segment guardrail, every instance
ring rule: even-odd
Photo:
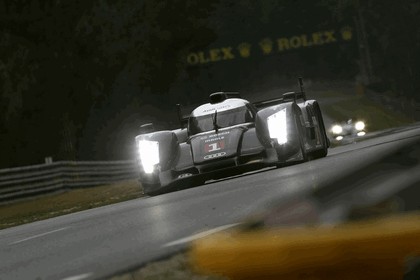
[[[48,164],[43,164],[23,167],[3,169],[0,170],[0,203],[6,202],[26,197],[44,194],[45,193],[75,188],[89,187],[108,184],[126,180],[134,179],[138,176],[136,170],[136,163],[133,161],[109,161],[105,162],[97,161],[61,161]]]

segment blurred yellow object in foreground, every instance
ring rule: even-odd
[[[407,257],[420,256],[420,214],[413,214],[394,216],[382,219],[348,223],[332,227],[310,227],[275,229],[247,232],[227,232],[218,234],[196,241],[193,245],[191,253],[191,260],[195,268],[201,272],[220,274],[235,279],[373,279],[403,279],[404,263]]]

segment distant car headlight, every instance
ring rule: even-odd
[[[355,126],[356,130],[360,131],[363,130],[364,130],[365,126],[364,122],[363,121],[360,121],[356,122]]]
[[[363,136],[367,133],[363,131],[359,131],[358,133],[357,131],[357,136],[361,137],[359,136]]]
[[[332,128],[333,135],[334,134],[341,134],[343,131],[343,129],[341,125],[334,125]]]
[[[155,168],[155,165],[159,164],[160,161],[159,156],[159,143],[156,141],[140,140],[138,143],[139,154],[141,163],[146,174],[154,173],[153,172]]]
[[[275,139],[277,139],[278,144],[282,145],[283,144],[287,143],[288,140],[287,127],[286,108],[272,115],[267,118],[267,121],[269,133],[270,138]]]

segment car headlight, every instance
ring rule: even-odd
[[[160,161],[159,156],[159,143],[156,141],[140,140],[138,143],[139,154],[141,163],[146,174],[147,173],[148,174],[153,173],[155,166],[155,165],[159,164]]]
[[[359,131],[364,130],[365,126],[365,125],[363,121],[358,121],[357,123],[356,121],[355,128],[355,129]]]
[[[286,109],[284,109],[268,117],[267,120],[268,127],[269,133],[270,138],[275,139],[277,139],[277,142],[281,145],[287,143],[288,139],[287,130],[287,126]]]
[[[332,133],[335,134],[341,134],[343,131],[343,129],[341,125],[334,125],[332,128]]]

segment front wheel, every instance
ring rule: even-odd
[[[188,178],[181,180],[178,181],[174,183],[174,190],[181,190],[191,188],[205,184],[205,178],[199,175],[197,176],[192,177],[194,178]]]
[[[143,195],[144,194],[151,196],[155,196],[164,193],[164,192],[161,188],[160,184],[156,184],[140,183],[142,187],[143,191]]]
[[[155,184],[141,183],[143,189],[143,193],[150,196],[154,196],[174,191],[176,191],[190,188],[205,184],[205,178],[201,176],[197,176],[194,178],[188,178],[180,180],[173,182],[169,185],[163,187],[158,183]]]

